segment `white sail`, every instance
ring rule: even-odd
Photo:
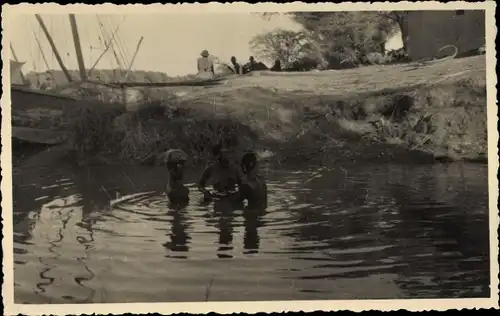
[[[21,70],[22,68],[26,62],[22,62],[11,60],[10,61],[10,72],[11,84],[20,84],[18,85],[24,84],[23,79],[22,81]]]

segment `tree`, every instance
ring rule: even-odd
[[[284,68],[289,67],[294,62],[305,55],[310,51],[312,46],[310,41],[304,32],[298,32],[280,29],[275,29],[277,30],[256,35],[249,43],[252,50],[259,58],[262,58],[272,62],[279,60]]]
[[[317,12],[307,11],[305,12],[287,12],[283,14],[290,16],[296,22],[300,24],[306,29],[310,31],[323,32],[330,30],[340,24],[345,26],[347,21],[355,22],[355,24],[365,24],[370,26],[372,30],[377,29],[387,34],[395,34],[399,29],[404,35],[406,18],[408,11],[359,11],[323,12]],[[283,13],[276,12],[260,12],[256,14],[264,19],[269,20]]]
[[[408,53],[408,28],[407,21],[408,11],[382,11],[381,14],[385,15],[388,19],[392,20],[398,27],[402,35],[402,38],[403,48],[406,53]]]
[[[339,12],[291,12],[285,13],[304,28],[304,33],[308,34],[309,39],[314,42],[316,47],[323,59],[327,60],[331,67],[335,68],[342,60],[348,59],[359,60],[371,53],[385,54],[385,42],[399,30],[403,30],[405,25],[405,11],[341,11]],[[259,14],[266,19],[270,19],[278,13],[267,12]]]
[[[293,20],[300,24],[306,29],[312,32],[321,34],[322,38],[327,41],[334,40],[339,40],[341,36],[346,36],[346,42],[350,42],[350,46],[359,49],[364,49],[379,50],[380,45],[386,41],[391,36],[396,33],[395,24],[394,20],[390,19],[386,14],[379,11],[346,11],[344,12],[299,12],[293,13]]]

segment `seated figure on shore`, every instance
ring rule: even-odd
[[[250,73],[248,72],[254,71],[265,70],[269,70],[269,69],[266,65],[261,62],[257,62],[253,56],[250,56],[249,61],[249,62],[244,65],[243,68],[243,74]]]
[[[231,63],[233,67],[233,69],[232,69],[235,74],[241,74],[241,67],[239,63],[237,61],[235,56],[232,56],[231,59]]]
[[[45,91],[52,90],[54,87],[54,82],[52,77],[50,73],[48,72],[46,73],[48,73],[45,78],[44,82],[42,82],[39,86],[39,90]]]
[[[250,56],[249,60],[250,61],[243,65],[242,73],[245,74],[246,74],[256,69],[254,69],[256,63],[254,57],[252,56]]]
[[[216,199],[227,198],[237,200],[239,195],[239,191],[241,188],[243,175],[240,169],[231,162],[228,155],[228,150],[218,143],[213,149],[212,152],[216,159],[216,161],[208,166],[204,171],[199,181],[198,186],[204,197],[205,201],[210,201]],[[214,191],[212,193],[206,188],[209,182],[212,183]]]
[[[273,67],[269,70],[273,71],[278,72],[282,71],[281,62],[279,59],[276,59],[274,64]]]
[[[214,76],[215,74],[215,61],[213,57],[211,56],[207,50],[203,50],[201,53],[201,57],[198,58],[197,61],[198,76],[205,77],[209,78]]]
[[[186,153],[179,149],[171,149],[166,152],[165,158],[167,166],[168,174],[167,191],[166,189],[167,196],[171,203],[180,204],[189,203],[189,190],[183,183],[185,163],[186,163],[188,157]]]
[[[258,174],[257,161],[257,155],[253,152],[248,152],[242,157],[241,164],[241,168],[244,175],[244,179],[242,182],[241,192],[241,196],[242,200],[247,199],[247,209],[263,209],[267,208],[267,186],[266,182],[264,178]]]

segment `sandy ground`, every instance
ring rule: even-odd
[[[431,65],[418,66],[413,64],[370,66],[344,70],[331,70],[314,72],[290,73],[256,72],[249,76],[234,77],[227,80],[222,86],[192,89],[184,89],[188,94],[184,96],[183,100],[195,100],[202,97],[216,97],[221,94],[230,93],[237,89],[258,87],[280,92],[295,92],[314,93],[326,95],[350,95],[358,93],[376,92],[387,89],[402,89],[420,85],[433,85],[450,82],[473,77],[475,82],[486,84],[486,59],[483,55],[466,58],[442,61]]]

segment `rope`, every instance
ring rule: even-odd
[[[98,36],[98,38],[99,42],[102,48],[106,46],[106,43],[104,39],[103,38],[104,34],[103,36],[101,24],[98,20],[97,29],[98,27],[98,32],[102,35]],[[107,60],[111,70],[112,69],[115,68],[115,67],[112,56],[110,54]]]
[[[117,35],[117,39],[118,39],[120,43],[120,47],[122,51],[124,61],[128,64],[130,61],[130,54],[119,32]],[[113,29],[116,29],[116,26],[113,20],[112,23]]]
[[[124,67],[126,66],[122,64],[123,58],[120,49],[120,47],[116,36],[112,47],[112,48],[114,52],[117,64],[118,64],[120,69],[126,68]],[[110,33],[108,29],[108,26],[103,23],[102,22],[103,33],[105,34],[104,38],[105,42],[109,42],[110,38],[111,40],[111,35],[109,35]],[[112,19],[108,16],[108,20]],[[105,24],[109,24],[110,22],[109,21]]]
[[[36,45],[35,41],[31,40],[33,41],[29,41],[30,51],[30,56],[33,67],[33,71],[35,75],[36,80],[35,84],[38,88],[39,82],[39,80],[37,70],[36,61],[34,51],[34,44],[36,47]],[[33,33],[34,35],[35,33],[35,29],[34,29],[32,24],[31,24],[28,19],[27,24],[27,29],[31,29]]]
[[[61,58],[62,58],[64,63],[67,65],[69,65],[70,53],[70,49],[69,51],[68,45],[70,45],[70,43],[69,41],[65,41],[65,54],[62,54]],[[69,34],[70,31],[69,28],[63,26],[64,38],[72,38],[72,34]]]
[[[115,58],[113,61],[111,68],[115,68],[113,65],[116,63],[116,69],[117,68],[121,71],[119,72],[123,71],[122,68],[118,55],[115,48],[115,46],[113,43],[109,45],[111,45],[111,49]],[[103,23],[99,17],[100,16],[96,15],[97,17],[99,27],[101,31],[102,38],[102,42],[107,43],[108,41],[105,28]]]
[[[55,57],[54,52],[55,51],[51,50],[51,54],[52,58],[51,61],[51,65],[50,65],[52,69],[56,68],[54,66]],[[50,19],[50,34],[53,34],[53,19]]]
[[[121,35],[120,37],[120,33],[118,33],[117,32],[116,37],[118,48],[120,50],[120,54],[123,62],[124,62],[126,67],[124,68],[128,68],[128,64],[130,61],[130,59],[128,55],[123,41]],[[114,30],[117,27],[114,25],[114,21],[113,21],[110,16],[110,23],[113,27]]]

